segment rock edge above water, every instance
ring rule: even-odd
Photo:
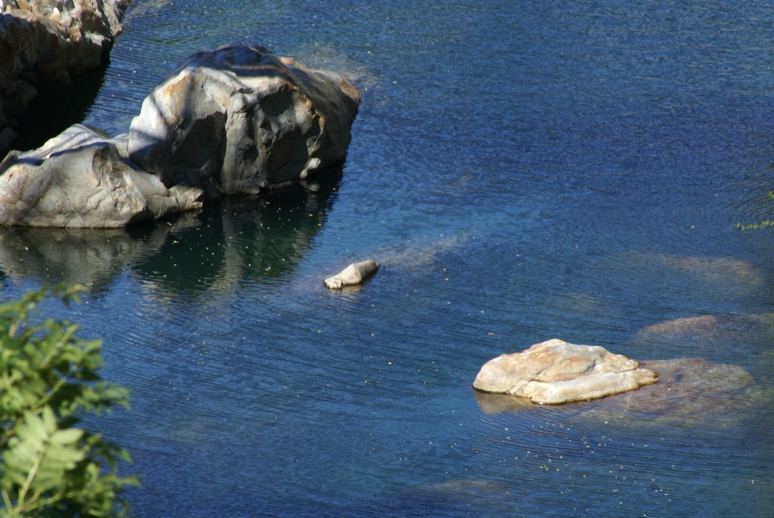
[[[357,89],[337,73],[305,67],[289,57],[277,56],[260,46],[233,45],[222,47],[213,52],[200,52],[189,57],[180,69],[155,89],[143,102],[141,113],[132,120],[128,138],[128,149],[131,159],[148,171],[159,175],[167,186],[180,183],[203,188],[211,197],[223,194],[255,194],[274,186],[305,178],[312,172],[343,160],[351,138],[350,129],[358,110],[360,95]]]
[[[622,355],[611,353],[601,346],[571,344],[560,339],[552,339],[533,345],[524,351],[502,355],[489,361],[482,366],[473,384],[475,389],[485,392],[506,394],[522,397],[539,404],[558,404],[596,399],[636,389],[657,382],[657,376],[653,371],[639,367],[639,363]]]
[[[70,86],[73,77],[95,68],[104,63],[115,38],[122,30],[120,19],[130,0],[74,0],[67,2],[52,0],[6,0],[0,3],[0,46],[0,157],[11,146],[16,137],[16,121],[27,108],[31,100],[41,92],[58,90]]]
[[[233,45],[192,55],[183,67],[145,99],[141,114],[133,120],[129,134],[113,138],[76,123],[38,149],[26,153],[12,152],[0,163],[0,225],[84,228],[114,228],[202,207],[203,194],[212,199],[224,194],[255,194],[306,178],[309,173],[344,159],[351,136],[350,130],[361,98],[358,90],[337,73],[307,68],[289,58],[275,56],[260,46]]]
[[[121,156],[115,140],[77,123],[47,142],[39,149],[23,153],[12,151],[0,164],[0,224],[37,227],[102,228],[119,228],[138,221],[158,219],[167,215],[201,208],[202,191],[196,188],[181,186],[166,187],[158,177],[142,171]]]
[[[375,261],[369,260],[351,264],[339,273],[324,280],[324,284],[330,289],[342,289],[349,286],[356,286],[361,284],[378,270],[379,266]]]

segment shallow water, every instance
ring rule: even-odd
[[[71,312],[53,305],[50,310],[82,323],[83,334],[105,338],[106,377],[131,388],[132,409],[100,420],[108,435],[131,451],[145,487],[128,493],[137,516],[354,515],[490,516],[519,515],[767,516],[774,507],[774,377],[774,281],[772,231],[740,232],[733,225],[772,217],[766,193],[774,187],[774,77],[769,66],[774,40],[770,2],[613,2],[572,5],[555,2],[307,2],[303,9],[285,2],[135,0],[86,123],[117,133],[125,131],[146,94],[189,53],[234,41],[256,42],[306,63],[346,71],[365,93],[344,169],[313,188],[298,187],[263,198],[234,200],[191,217],[115,233],[6,230],[0,236],[4,298],[45,281],[76,280],[91,285],[91,293]],[[478,369],[489,357],[553,337],[600,345],[643,360],[697,357],[747,368],[763,396],[754,404],[678,424],[672,419],[621,425],[601,419],[580,419],[577,406],[485,413],[469,387]],[[320,281],[349,262],[371,256],[385,264],[376,277],[356,292],[328,293]],[[668,325],[664,321],[708,315],[715,317]]]

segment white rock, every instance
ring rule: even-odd
[[[373,259],[351,264],[339,273],[324,280],[325,285],[330,289],[341,289],[347,286],[353,286],[361,284],[367,278],[375,273],[378,269],[378,265]]]

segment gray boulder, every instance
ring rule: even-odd
[[[208,195],[244,193],[254,194],[296,179],[304,179],[311,172],[344,159],[351,136],[350,131],[360,100],[360,93],[346,80],[336,73],[304,67],[289,58],[275,56],[264,48],[238,45],[222,47],[214,51],[194,54],[179,70],[151,93],[143,102],[141,113],[132,121],[128,139],[130,158],[149,171],[160,175],[166,185],[184,184],[203,188]]]
[[[506,394],[523,397],[540,404],[557,404],[595,399],[631,390],[656,382],[657,378],[653,371],[639,367],[638,362],[621,355],[611,353],[601,346],[575,345],[556,338],[534,345],[521,352],[502,355],[487,362],[480,370],[472,386],[479,391]]]
[[[82,125],[74,125],[36,150],[23,153],[12,151],[0,164],[0,224],[45,227],[102,228],[118,228],[137,221],[157,219],[169,214],[201,208],[202,193],[200,189],[182,186],[165,187],[158,177],[143,172],[120,155],[115,143],[104,135]]]
[[[72,77],[97,67],[104,62],[115,38],[122,30],[120,18],[130,0],[72,0],[65,2],[53,0],[4,0],[0,9],[0,156],[8,149],[16,136],[14,129],[15,121],[39,92],[64,88],[71,84]]]

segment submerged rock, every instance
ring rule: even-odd
[[[575,345],[556,338],[534,345],[525,351],[502,355],[487,362],[480,370],[473,384],[474,388],[486,392],[500,393],[523,397],[540,404],[559,404],[568,402],[589,400],[636,389],[644,385],[655,383],[657,378],[651,370],[640,368],[638,362],[621,355],[611,353],[600,346]]]
[[[706,315],[668,320],[647,326],[638,333],[638,337],[654,339],[658,337],[677,338],[684,339],[688,338],[709,339],[722,336],[728,339],[731,335],[739,334],[741,338],[748,337],[750,333],[759,334],[774,330],[774,313],[765,313],[763,314],[735,315]]]
[[[330,289],[341,289],[348,286],[354,286],[362,284],[366,278],[372,275],[378,270],[379,266],[374,260],[367,260],[360,262],[351,264],[339,273],[324,280],[325,285]]]
[[[650,325],[638,331],[633,340],[638,349],[651,351],[654,356],[675,355],[675,351],[686,351],[678,356],[717,356],[718,351],[728,351],[731,356],[737,356],[732,351],[745,351],[749,354],[759,354],[771,349],[771,345],[774,341],[774,313],[761,313],[757,314],[719,314],[688,317],[662,321]]]
[[[761,271],[748,262],[734,258],[724,257],[680,256],[671,256],[667,255],[661,257],[664,264],[672,268],[699,275],[711,280],[716,278],[723,279],[732,279],[738,282],[753,285],[759,285],[765,282],[765,277]]]
[[[31,100],[42,91],[59,89],[69,86],[74,76],[95,68],[104,62],[114,39],[121,31],[120,17],[128,4],[129,0],[73,0],[66,2],[51,0],[6,0],[0,4],[5,6],[0,11],[0,155],[8,149],[15,137],[15,120],[28,106]]]
[[[342,160],[350,140],[350,129],[360,101],[360,93],[345,79],[336,73],[304,67],[290,58],[275,56],[262,47],[225,46],[212,52],[200,52],[190,57],[180,70],[153,91],[143,102],[141,113],[133,119],[129,134],[128,148],[131,158],[149,171],[160,175],[166,185],[180,184],[201,187],[210,195],[257,192],[298,179],[304,179],[311,172]]]
[[[632,252],[617,256],[614,267],[624,265],[629,269],[636,268],[638,276],[657,276],[657,280],[682,291],[686,289],[720,291],[726,294],[730,291],[737,293],[745,293],[757,290],[766,285],[766,274],[762,269],[748,261],[731,257],[715,256],[701,256],[658,254]]]
[[[641,422],[652,424],[689,426],[709,424],[716,428],[737,424],[754,413],[754,409],[766,407],[770,403],[772,394],[759,385],[746,369],[737,365],[717,363],[695,358],[669,360],[655,360],[643,362],[644,366],[656,372],[659,378],[659,384],[593,404],[578,415],[583,418],[626,425]]]
[[[745,368],[736,365],[716,363],[696,358],[642,361],[642,366],[656,373],[659,382],[612,398],[599,399],[584,405],[568,407],[569,419],[596,422],[610,425],[639,427],[652,426],[710,426],[717,428],[738,425],[757,412],[770,406],[774,392],[758,384]],[[481,411],[490,414],[529,411],[541,408],[525,399],[505,395],[476,392],[475,396]]]
[[[474,501],[486,498],[507,493],[508,486],[499,481],[483,479],[454,479],[446,481],[423,485],[412,488],[412,492],[418,495],[429,497],[435,497],[463,501]]]
[[[121,156],[115,143],[105,136],[83,125],[73,125],[58,136],[48,141],[39,149],[25,153],[11,152],[0,164],[0,224],[45,227],[98,228],[118,228],[138,221],[157,219],[173,213],[201,208],[201,190],[183,186],[165,187],[158,177],[142,172]]]

